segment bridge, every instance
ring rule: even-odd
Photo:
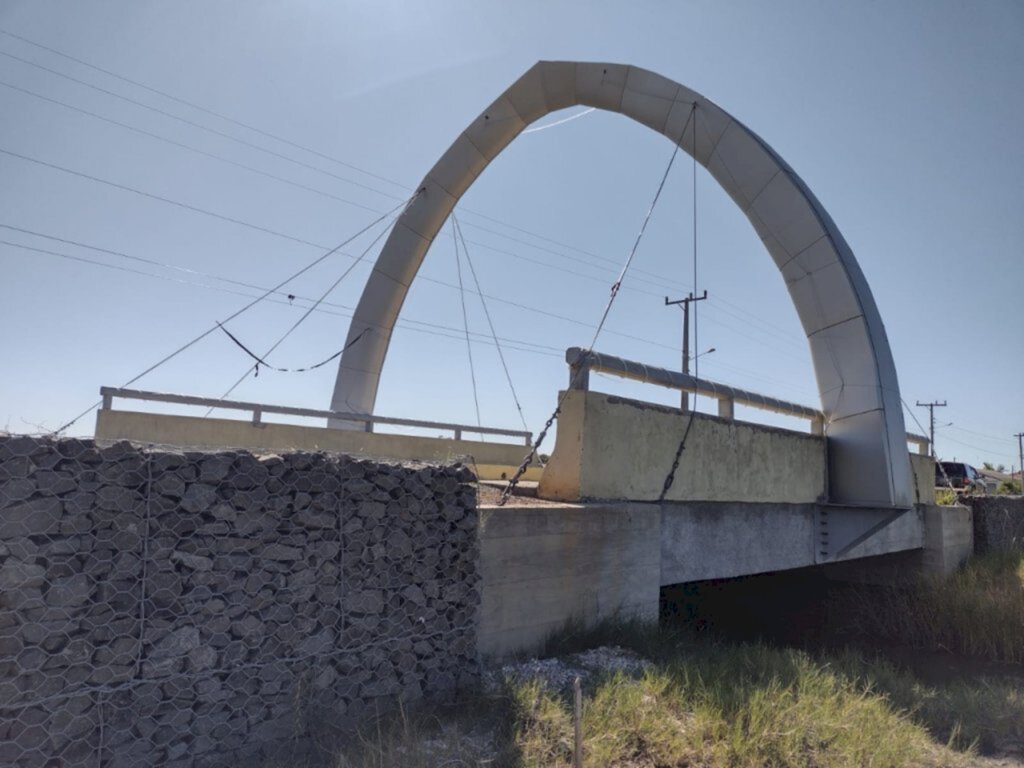
[[[428,173],[387,237],[351,321],[329,410],[322,411],[122,389],[104,389],[95,432],[98,439],[261,450],[316,448],[391,458],[470,462],[480,479],[535,481],[537,500],[513,496],[508,504],[482,506],[479,533],[484,581],[479,649],[497,655],[529,647],[572,617],[592,620],[623,613],[655,617],[662,586],[819,565],[842,577],[884,579],[919,570],[950,571],[971,551],[970,512],[934,505],[934,464],[927,454],[927,440],[905,431],[897,376],[882,320],[863,272],[834,222],[800,177],[762,139],[714,102],[677,82],[636,67],[608,63],[540,62],[525,73],[468,126]],[[376,394],[394,326],[423,258],[459,200],[490,162],[534,120],[575,104],[620,113],[662,134],[708,170],[754,226],[786,284],[808,340],[820,395],[819,407],[792,403],[705,379],[599,353],[592,346],[566,350],[570,384],[556,396],[557,442],[545,466],[531,466],[538,444],[528,432],[376,415]],[[609,373],[715,400],[717,415],[665,407],[590,390],[590,371]],[[246,412],[243,420],[114,410],[113,402],[124,398]],[[736,403],[806,419],[806,433],[734,419]],[[449,431],[452,437],[429,437],[376,432],[375,425]],[[281,416],[321,419],[327,427],[279,423]],[[474,433],[511,442],[466,439]]]
[[[927,572],[948,573],[972,552],[972,523],[968,509],[934,504],[934,465],[925,436],[905,435],[917,452],[906,452],[914,478],[914,502],[905,508],[840,505],[828,502],[829,443],[822,413],[816,409],[632,361],[574,348],[566,352],[571,387],[562,392],[557,441],[547,464],[530,469],[536,495],[515,495],[502,506],[481,495],[479,535],[483,582],[478,648],[484,655],[501,656],[534,647],[570,619],[595,621],[619,614],[656,619],[663,586],[818,566],[836,578],[885,582]],[[529,432],[104,388],[96,438],[211,448],[241,447],[256,450],[319,449],[404,459],[461,460],[473,467],[480,479],[501,487],[531,449]],[[718,416],[623,398],[589,389],[590,371],[601,371],[718,400]],[[115,401],[142,401],[245,412],[245,419],[216,419],[115,409]],[[736,403],[808,419],[806,432],[735,420],[732,412]],[[284,424],[267,420],[276,416],[328,418],[363,424],[359,431]],[[449,430],[453,436],[433,438],[367,431],[374,424]],[[664,489],[673,456],[683,440],[685,448],[670,489]],[[518,442],[500,443],[466,439],[474,432]]]

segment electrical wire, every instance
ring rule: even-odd
[[[267,290],[263,286],[138,256],[7,224],[0,223],[0,227],[46,239],[166,269],[206,278],[260,291]],[[0,243],[14,247],[159,279],[216,290],[224,290],[214,286],[191,282],[143,271],[131,269],[9,241],[3,239]],[[588,324],[570,317],[489,294],[483,294],[484,300],[505,304],[524,311],[589,328]],[[675,348],[642,337],[607,329],[606,333],[670,350]],[[458,291],[459,285],[421,275],[417,279]],[[398,323],[409,322],[460,332],[462,330],[401,316]],[[352,307],[332,302],[324,302],[325,305],[352,311]],[[534,343],[499,337],[502,341],[523,344]],[[544,345],[534,345],[540,348],[560,352],[564,350]],[[465,292],[475,295],[480,295],[469,288],[464,288]],[[338,252],[348,258],[355,259],[353,255],[343,252]],[[280,296],[293,296],[279,291]],[[300,300],[309,300],[299,296],[294,296]],[[470,333],[475,336],[484,336],[475,332]]]
[[[474,266],[460,228],[458,220],[453,211],[452,218],[454,227],[462,246],[463,251],[481,302],[499,357],[508,384],[522,425],[525,431],[529,430],[504,354],[501,348],[490,312],[483,298],[483,292]]]
[[[381,191],[371,186],[353,180],[248,141],[158,108],[137,100],[95,85],[37,63],[0,50],[0,55],[49,73],[61,78],[171,119],[293,164],[377,194],[392,200],[401,200],[399,196]]]
[[[290,282],[311,269],[374,227],[390,215],[404,209],[417,197],[419,193],[395,207],[389,214],[379,217],[350,237],[340,243],[253,300],[221,322],[226,323],[242,314]],[[219,324],[213,326],[176,349],[120,386],[126,388],[174,358],[217,330]],[[103,402],[98,400],[52,433],[58,436]]]
[[[286,178],[193,146],[88,110],[0,80],[0,86],[13,90],[90,117],[95,119],[185,150],[250,172],[345,204],[359,209],[380,214],[379,210],[333,194],[327,191]]]
[[[219,327],[228,337],[234,343],[255,361],[257,377],[260,364],[265,368],[277,372],[292,373],[309,372],[317,369],[338,358],[341,354],[360,340],[370,329],[366,328],[351,341],[339,350],[322,361],[305,367],[295,368],[285,368],[272,366],[263,359],[254,353],[222,324],[218,323]]]
[[[266,290],[264,286],[138,256],[0,222],[2,228],[185,274],[200,277],[262,292]],[[1,240],[4,245],[92,265],[186,285],[252,298],[252,294],[229,290],[220,287],[119,266],[14,242]],[[817,393],[788,381],[713,359],[708,364],[731,372],[742,379],[767,383],[814,397]],[[522,311],[589,329],[591,325],[583,321],[548,310],[490,294],[484,294],[484,299],[489,302],[503,304]],[[565,349],[499,336],[508,348],[545,356],[562,357]],[[675,346],[606,327],[603,333],[668,351],[677,351]],[[409,324],[463,334],[462,330],[440,324],[402,316],[397,323],[404,327]],[[416,279],[457,291],[458,285],[420,274]],[[347,311],[329,313],[343,317],[352,317],[352,307],[334,302],[325,301],[324,305]],[[470,331],[475,343],[481,343],[486,335]],[[439,337],[462,339],[462,335],[456,336],[440,333]],[[275,294],[285,297],[294,295],[278,290]],[[340,251],[345,258],[356,259],[354,255]],[[301,296],[294,296],[296,301],[313,301]],[[471,288],[463,287],[466,293],[477,295]],[[287,306],[290,302],[282,301],[272,302]]]
[[[0,29],[0,33],[60,56],[105,74],[201,111],[280,142],[372,177],[407,190],[407,186],[357,166],[217,112],[136,81],[5,30]],[[295,182],[188,146],[95,114],[10,84],[8,86],[29,94],[112,123],[177,145],[223,161],[293,186],[336,199],[344,203],[370,210],[374,210],[324,191]],[[39,68],[55,75],[156,112],[169,118],[181,121],[180,117],[94,85],[0,50],[0,53],[27,65]],[[567,244],[469,209],[463,209],[464,213],[482,218],[542,240],[583,253],[593,258],[616,264],[616,260]],[[248,147],[267,152],[290,162],[298,162],[291,158],[239,139],[229,134],[214,130],[193,121],[183,120],[188,124],[201,129],[211,131],[223,138],[239,142]],[[780,331],[784,340],[792,342],[791,336],[782,329],[748,312],[740,306],[719,297],[715,300],[751,317],[761,326],[773,327]],[[350,179],[326,172],[316,166],[300,163],[303,167],[326,174],[345,182],[351,183],[379,194],[386,194],[377,189],[356,183]],[[474,227],[536,248],[540,247],[467,221],[467,226]],[[637,273],[646,273],[659,280],[664,287],[667,277],[637,268]],[[543,249],[565,258],[571,258],[565,254]],[[399,199],[392,195],[392,199]]]
[[[180,102],[214,115],[233,123],[250,129],[262,134],[330,160],[341,164],[368,175],[388,182],[397,186],[403,186],[399,183],[340,160],[295,143],[282,137],[273,135],[255,127],[204,108],[200,106],[137,82],[91,64],[67,55],[61,52],[34,42],[20,36],[1,30],[0,31],[29,44],[34,45],[55,54],[105,73],[112,76]],[[526,229],[512,225],[490,216],[466,209],[465,212],[471,215],[486,219],[514,230],[522,232],[530,236],[584,253],[591,253],[582,249],[552,239]],[[114,93],[105,89],[99,89],[91,84],[71,77],[59,72],[22,58],[14,56],[10,54],[5,54],[12,58],[28,65],[43,69],[57,76],[71,80],[84,86],[96,89],[114,97],[129,101],[147,109],[155,109],[148,105],[128,99],[119,94]],[[132,130],[140,130],[117,121],[113,121],[85,110],[81,110],[53,99],[29,92],[25,89],[17,89],[24,92],[70,108],[75,109],[84,113],[122,126]],[[349,204],[360,205],[343,199],[335,197],[324,191],[298,184],[290,180],[275,176],[271,174],[264,174],[273,179],[298,186],[318,194],[323,194],[334,197]],[[479,225],[469,222],[466,226],[474,226],[492,232],[498,236],[513,239],[509,235],[484,228]],[[172,119],[181,120],[178,116],[174,115],[163,110],[155,110]],[[216,132],[216,134],[234,141],[238,138],[222,132]],[[254,169],[250,166],[245,166],[241,164],[236,164],[242,167],[257,173],[265,173],[258,169]],[[192,121],[184,121],[198,128],[206,130],[207,126],[200,125]],[[266,149],[246,142],[242,142],[248,146],[261,151]],[[517,240],[530,247],[540,247],[525,241]],[[195,151],[194,148],[188,147],[175,142],[178,146]],[[595,257],[608,261],[612,260],[593,254],[589,254]],[[352,180],[343,177],[339,177],[335,177],[347,182]],[[759,330],[762,330],[760,326],[765,321],[760,321],[759,326],[755,327]],[[156,134],[146,134],[164,140],[164,139],[155,135]],[[566,254],[555,254],[565,258]],[[368,188],[372,191],[379,192],[379,190]],[[643,273],[643,270],[637,269],[637,272]],[[790,338],[784,337],[786,341],[790,341]],[[746,311],[741,308],[737,306],[740,311]],[[226,160],[215,156],[217,159]],[[314,167],[313,170],[321,170]],[[726,324],[725,327],[732,328]],[[748,335],[747,338],[754,339]],[[212,153],[206,153],[208,156]]]
[[[285,184],[329,198],[360,209],[376,212],[381,211],[341,197],[321,189],[300,183],[224,157],[159,135],[11,84],[0,81],[0,85],[140,134]],[[585,275],[482,243],[468,241],[477,246],[561,272],[603,283],[603,278]],[[599,265],[549,249],[470,223],[468,225],[520,243],[584,265],[590,268],[601,269]],[[806,345],[802,345],[781,329],[774,331],[768,329],[779,328],[757,317],[757,325],[747,325],[752,329],[780,339],[789,345],[800,346],[806,353]],[[203,210],[132,188],[135,192],[153,197],[162,201],[186,206],[193,210]],[[648,273],[662,281],[657,283],[637,277],[634,282],[640,282],[665,288],[664,279],[654,273]],[[717,323],[753,341],[752,336],[716,318]],[[737,313],[721,307],[716,309],[745,322],[750,322]],[[719,297],[719,303],[727,305],[747,314],[746,310]],[[651,296],[660,295],[650,291],[629,287],[630,291],[637,291]],[[50,164],[50,167],[72,173],[76,172]],[[112,183],[95,177],[85,176],[101,183]],[[613,261],[602,257],[596,257],[604,261]],[[208,215],[220,216],[208,211]],[[780,349],[785,354],[793,354]],[[236,220],[231,220],[235,223],[243,223]]]
[[[400,188],[406,192],[411,192],[410,188],[398,182],[320,152],[226,115],[181,98],[88,62],[0,27],[0,33],[56,55],[134,86],[218,118],[235,125],[338,164]]]
[[[86,173],[45,161],[0,147],[0,153],[12,157],[88,180],[155,200],[257,231],[321,250],[325,246],[266,227],[212,211],[196,206],[105,179]],[[404,201],[396,207],[400,208],[406,205]]]
[[[260,358],[265,359],[277,349],[320,305],[337,287],[362,261],[365,257],[390,230],[390,227],[385,227],[362,252],[356,260],[344,270],[341,274],[302,315]],[[226,399],[244,381],[250,371],[258,371],[258,362],[246,369],[246,371],[219,399]],[[369,328],[359,334],[357,338],[361,338]]]
[[[462,274],[458,237],[453,216],[452,223],[452,235],[461,309],[465,334],[470,376],[475,410],[478,426],[482,425],[474,364],[470,339],[468,318]]]

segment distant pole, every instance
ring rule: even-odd
[[[928,407],[930,414],[930,433],[929,437],[930,441],[930,452],[931,458],[935,459],[935,444],[934,440],[935,424],[935,420],[934,409],[937,407],[946,407],[947,405],[946,401],[940,402],[921,403],[918,400],[916,404],[919,407]]]
[[[1020,467],[1020,474],[1019,481],[1021,488],[1021,493],[1024,494],[1024,432],[1015,434],[1018,440],[1019,457],[1020,463],[1018,466]],[[1011,469],[1011,481],[1012,479],[1012,467]]]
[[[682,299],[671,301],[666,296],[664,302],[666,306],[683,305],[683,334],[682,357],[682,372],[688,375],[690,371],[689,318],[690,303],[705,300],[709,297],[706,289],[701,296],[695,297],[692,292]],[[689,395],[684,389],[681,394],[681,410],[685,412],[689,410]]]

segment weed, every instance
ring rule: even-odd
[[[910,587],[894,587],[855,593],[849,605],[844,607],[851,625],[867,636],[883,638],[917,648],[948,651],[991,660],[1019,664],[1024,662],[1024,555],[1018,552],[998,552],[974,558],[950,577],[924,579]]]

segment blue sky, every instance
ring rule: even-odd
[[[0,241],[2,282],[0,428],[23,432],[56,427],[90,405],[101,386],[121,384],[362,227],[404,198],[468,122],[534,62],[542,58],[611,61],[643,66],[690,86],[730,111],[768,141],[810,185],[850,243],[869,281],[888,331],[905,401],[939,400],[937,446],[941,457],[1017,464],[1015,432],[1023,431],[1024,330],[1020,298],[1024,289],[1024,153],[1019,138],[1024,60],[1024,7],[1015,2],[645,2],[243,2],[0,2],[0,27],[77,60],[0,33],[0,151],[0,161]],[[620,116],[596,113],[518,138],[488,169],[457,209],[476,266],[530,430],[540,429],[567,377],[564,348],[587,343],[672,152],[671,143]],[[703,376],[813,406],[818,400],[806,344],[783,282],[748,222],[702,169],[697,169],[697,287],[712,297],[700,306],[698,349],[717,348],[700,362]],[[447,228],[426,258],[390,350],[376,409],[380,414],[468,422],[475,421],[451,234]],[[598,348],[657,366],[679,365],[680,313],[662,303],[693,288],[692,165],[679,157]],[[215,333],[136,384],[140,388],[219,397],[242,375],[250,362],[225,336]],[[275,352],[270,362],[289,368],[317,363],[340,348],[373,251]],[[262,303],[229,324],[241,340],[262,352],[354,261],[339,254],[287,287],[296,299]],[[518,428],[519,421],[477,297],[466,296],[483,423]],[[261,373],[233,391],[234,398],[326,409],[336,372],[330,365],[308,374]],[[600,378],[595,387],[671,404],[674,393]],[[91,68],[82,61],[238,121],[243,126]],[[358,257],[377,231],[343,249]],[[94,424],[90,414],[71,430],[88,435]],[[581,110],[544,118],[544,125]]]

